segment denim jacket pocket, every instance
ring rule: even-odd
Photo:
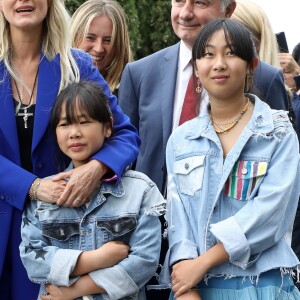
[[[53,239],[62,242],[70,240],[72,236],[77,235],[79,235],[79,223],[74,223],[70,222],[66,223],[59,222],[55,223],[43,223],[42,225],[42,229],[43,235],[51,239]]]
[[[130,239],[131,234],[135,229],[137,226],[137,221],[135,217],[133,216],[119,216],[121,217],[97,220],[97,228],[101,229],[102,232],[104,237],[104,242],[115,240],[122,241],[126,243],[128,243]]]
[[[204,167],[205,155],[201,156],[194,156],[182,159],[174,163],[174,171],[178,178],[179,189],[181,193],[183,193],[192,196],[194,195],[196,191],[201,190],[202,186],[204,171]]]
[[[250,161],[243,160],[235,163],[231,173],[228,178],[225,185],[225,195],[226,195],[237,200],[246,201],[255,188],[266,173],[268,165],[268,162]]]

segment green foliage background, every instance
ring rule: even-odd
[[[130,39],[135,59],[141,58],[175,43],[179,40],[172,30],[170,18],[171,2],[170,0],[116,0],[123,6],[128,18],[128,22]],[[84,0],[66,0],[66,6],[71,15],[84,1]]]

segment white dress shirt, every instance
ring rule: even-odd
[[[177,73],[176,86],[174,102],[173,119],[173,130],[178,126],[182,109],[183,104],[188,83],[192,72],[192,66],[190,63],[192,56],[192,51],[185,43],[181,41],[180,44],[178,64],[178,69]]]

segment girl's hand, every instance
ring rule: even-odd
[[[171,275],[172,285],[172,289],[175,293],[176,298],[184,294],[190,289],[198,284],[203,278],[208,270],[206,266],[201,260],[201,256],[196,259],[189,260],[185,260],[181,261],[173,266],[173,271]],[[193,292],[188,292],[191,293]]]
[[[37,197],[38,199],[43,201],[52,203],[56,203],[59,198],[63,192],[67,184],[67,181],[63,180],[54,181],[51,179],[41,179],[39,186],[37,190]]]
[[[107,292],[99,286],[98,287],[88,274],[84,276],[81,276],[76,282],[69,287],[58,286],[52,285],[47,285],[46,284],[45,289],[48,294],[49,295],[40,295],[41,299],[44,300],[72,300],[76,299],[85,295],[96,294],[101,294]]]
[[[190,291],[189,293],[189,291],[185,293],[178,297],[175,298],[178,300],[202,300],[201,296],[200,295],[197,291]]]
[[[229,256],[221,242],[219,242],[202,255],[194,259],[190,260],[185,260],[181,261],[173,266],[173,271],[171,275],[172,285],[172,289],[175,293],[175,298],[181,295],[196,285],[202,280],[205,275],[210,269],[223,263],[229,261]]]
[[[40,298],[43,300],[70,300],[77,299],[73,297],[70,292],[71,292],[71,288],[65,287],[60,287],[52,285],[46,285],[45,288],[48,294],[46,295],[44,295],[40,294]]]
[[[91,198],[95,192],[100,183],[101,178],[107,173],[108,169],[105,165],[100,162],[96,160],[92,160],[87,163],[79,167],[75,168],[69,171],[61,173],[55,176],[52,180],[56,182],[69,177],[69,180],[64,191],[60,196],[56,203],[59,205],[74,207],[80,206],[90,201]]]

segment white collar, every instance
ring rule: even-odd
[[[180,43],[179,60],[179,70],[182,71],[188,66],[190,61],[191,61],[192,57],[192,51],[182,40]]]

